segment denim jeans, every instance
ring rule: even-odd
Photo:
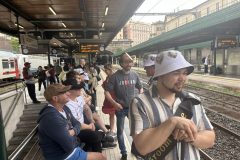
[[[125,117],[128,117],[128,111],[129,109],[127,108],[125,108],[121,110],[116,112],[117,122],[117,136],[119,145],[119,149],[120,149],[122,155],[125,154],[127,154],[126,147],[125,148],[124,138],[123,134],[124,126]]]

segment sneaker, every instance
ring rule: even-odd
[[[117,134],[113,132],[109,131],[109,133],[108,131],[106,135],[114,138],[114,140],[117,140]]]
[[[102,145],[102,149],[109,149],[114,148],[118,145],[117,144],[110,142],[103,142]]]
[[[40,104],[41,102],[37,100],[32,102],[35,104]]]
[[[106,133],[102,140],[102,142],[114,142],[115,139],[111,136],[110,136],[107,134]]]
[[[127,154],[123,154],[120,160],[127,160]]]

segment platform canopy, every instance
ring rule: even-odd
[[[24,0],[0,0],[0,32],[6,33],[11,35],[18,36],[18,27],[20,32],[20,35],[25,34],[41,42],[48,42],[54,38],[61,42],[60,44],[55,43],[51,44],[61,47],[80,48],[80,44],[90,44],[99,45],[99,47],[106,47],[134,13],[144,0],[30,0],[32,1]]]

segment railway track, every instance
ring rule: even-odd
[[[200,149],[199,151],[200,153],[201,159],[208,160],[215,160],[207,154],[207,153]]]
[[[240,108],[238,104],[240,103],[240,97],[219,92],[208,89],[197,87],[189,85],[187,85],[186,89],[195,94],[199,96],[204,98],[205,99],[211,100],[216,102],[216,101],[221,104],[223,104],[231,109],[237,111],[235,112],[239,112],[240,110]]]
[[[234,132],[231,130],[213,121],[211,121],[211,123],[214,127],[219,129],[235,137],[236,139],[237,137],[240,141],[240,135],[238,133]]]
[[[10,91],[16,90],[20,88],[24,85],[23,80],[15,80],[17,81],[7,82],[1,82],[0,85],[0,94],[2,94],[6,93]]]

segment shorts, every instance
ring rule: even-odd
[[[75,148],[74,151],[64,160],[87,160],[87,152],[84,151],[79,147]]]

